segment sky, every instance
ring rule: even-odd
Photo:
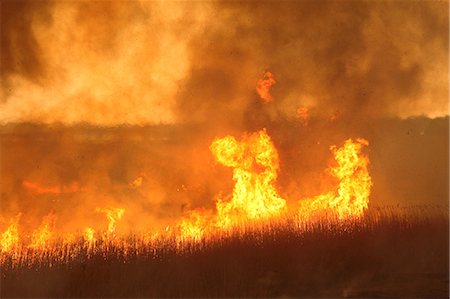
[[[3,124],[25,122],[75,124],[84,123],[101,126],[201,123],[240,126],[254,112],[257,96],[255,86],[266,70],[271,70],[277,83],[272,88],[273,104],[263,109],[271,110],[272,118],[293,119],[299,106],[310,108],[311,116],[324,117],[337,113],[346,118],[412,117],[423,116],[434,118],[448,115],[448,1],[284,1],[279,3],[262,1],[205,1],[170,2],[148,1],[6,1],[1,2],[1,65],[0,119]]]
[[[21,225],[35,227],[49,211],[56,211],[61,226],[79,228],[79,223],[96,222],[96,229],[106,223],[95,211],[97,207],[122,207],[126,210],[121,228],[165,226],[193,208],[213,208],[218,194],[232,194],[232,170],[215,162],[208,147],[215,138],[231,135],[239,139],[243,134],[266,128],[280,156],[280,171],[276,185],[278,192],[294,206],[299,199],[317,195],[329,188],[329,165],[333,162],[330,145],[340,146],[348,138],[366,138],[369,142],[370,172],[374,182],[371,204],[448,204],[449,73],[449,10],[447,1],[220,1],[29,1],[5,0],[1,2],[1,73],[0,106],[1,161],[0,166],[1,196],[0,227],[18,213],[23,213]],[[275,82],[270,89],[270,101],[262,101],[255,87],[269,70]]]

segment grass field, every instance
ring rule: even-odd
[[[413,207],[402,209],[392,207],[373,210],[360,220],[343,223],[327,220],[318,221],[312,224],[301,223],[294,218],[244,227],[227,234],[217,234],[196,242],[178,242],[171,238],[145,243],[137,236],[111,243],[99,241],[96,246],[91,248],[80,240],[79,244],[62,246],[50,252],[36,252],[24,249],[15,256],[2,256],[1,297],[410,297],[448,297],[449,271],[448,249],[449,244],[448,207]]]

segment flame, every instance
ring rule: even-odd
[[[147,240],[154,241],[177,232],[176,239],[182,241],[189,240],[198,241],[210,234],[218,232],[227,232],[231,229],[251,223],[256,223],[281,216],[287,216],[288,208],[285,199],[279,195],[276,185],[279,168],[279,157],[276,149],[266,130],[262,130],[252,133],[246,133],[240,139],[230,136],[214,139],[209,148],[217,163],[232,168],[234,186],[231,194],[224,196],[220,195],[216,197],[216,210],[192,210],[173,226],[167,226],[166,231],[154,232],[146,232]],[[369,198],[372,182],[368,169],[369,159],[361,150],[369,144],[366,139],[347,139],[341,147],[330,146],[337,164],[329,169],[329,173],[339,181],[334,190],[311,198],[300,200],[298,213],[302,220],[309,221],[321,216],[331,214],[339,220],[351,219],[360,217],[368,207]],[[41,250],[51,250],[58,244],[57,240],[62,240],[62,244],[75,244],[79,238],[74,234],[57,235],[54,231],[56,216],[52,211],[43,220],[40,226],[32,233],[28,247]],[[90,249],[94,248],[98,237],[100,241],[119,242],[124,239],[116,237],[117,222],[122,219],[125,212],[123,208],[99,208],[95,211],[104,213],[108,221],[107,230],[98,234],[92,227],[86,226],[82,233],[83,245]],[[1,252],[15,251],[21,241],[18,232],[19,214],[1,236]],[[136,179],[136,186],[142,183],[143,175]]]
[[[256,90],[262,101],[266,103],[271,102],[273,99],[271,93],[270,95],[270,90],[271,88],[276,82],[272,73],[268,71],[266,71],[263,76],[263,78],[257,81]]]
[[[30,248],[39,249],[44,249],[48,247],[54,235],[54,230],[56,219],[56,215],[52,212],[44,217],[42,222],[38,229],[35,230],[32,235],[32,240],[29,246]]]
[[[216,204],[217,213],[213,215],[209,212],[195,210],[190,212],[179,224],[182,238],[198,240],[208,231],[218,229],[227,229],[238,225],[249,220],[266,219],[278,216],[287,211],[286,200],[279,195],[275,187],[279,165],[278,154],[272,142],[265,129],[255,133],[245,135],[240,142],[232,136],[228,136],[214,140],[209,148],[218,163],[233,168],[233,179],[235,183],[232,194],[230,199],[219,197]],[[362,216],[368,206],[370,191],[372,183],[368,170],[369,160],[367,156],[362,154],[362,148],[369,145],[366,139],[347,139],[342,147],[338,148],[334,145],[330,148],[337,162],[337,166],[330,168],[330,174],[340,180],[336,191],[326,193],[309,199],[301,200],[299,213],[303,220],[311,220],[318,215],[328,214],[335,215],[341,220]]]
[[[227,202],[219,199],[217,203],[217,223],[219,227],[227,227],[241,219],[253,219],[266,218],[278,215],[286,208],[286,201],[279,196],[274,184],[276,180],[279,167],[279,161],[277,152],[267,132],[264,129],[256,133],[244,136],[240,143],[234,137],[230,136],[215,140],[210,147],[211,151],[218,162],[226,166],[233,168],[233,179],[235,182],[231,200]]]
[[[245,135],[240,142],[232,136],[228,136],[214,140],[209,148],[218,163],[233,168],[233,179],[235,183],[232,194],[228,199],[218,198],[216,205],[217,214],[213,215],[209,212],[195,210],[190,212],[179,224],[182,239],[190,239],[197,240],[210,230],[219,229],[227,229],[246,221],[251,221],[278,216],[287,210],[286,201],[280,197],[274,185],[279,167],[278,154],[267,132],[264,129],[255,133]]]
[[[357,140],[347,139],[342,147],[338,148],[335,145],[330,148],[333,153],[337,162],[337,166],[330,169],[330,174],[340,180],[337,188],[334,192],[330,192],[308,199],[300,201],[300,216],[307,219],[324,213],[336,214],[340,220],[358,217],[362,216],[364,212],[368,207],[370,191],[372,186],[372,181],[368,171],[369,160],[367,156],[362,153],[362,148],[368,145],[368,141],[364,139],[355,139]]]
[[[62,236],[62,243],[67,245],[69,244],[73,244],[76,240],[77,239],[74,233],[67,233]]]
[[[84,231],[84,238],[86,243],[91,247],[95,244],[96,240],[95,235],[95,230],[91,227],[86,227]]]
[[[103,208],[96,208],[96,211],[104,213],[107,217],[108,221],[108,226],[107,230],[109,235],[114,235],[114,234],[116,227],[116,222],[122,218],[125,211],[123,208],[115,208],[111,209]]]
[[[302,126],[306,126],[308,125],[309,115],[309,110],[308,108],[304,106],[300,106],[299,108],[298,106],[296,113],[297,111],[297,117],[301,122],[304,125]]]
[[[196,241],[200,240],[209,229],[211,229],[211,225],[213,225],[213,216],[211,211],[197,210],[192,211],[184,218],[179,222],[179,226],[181,237],[181,239],[186,240],[192,240]]]
[[[62,186],[63,187],[57,186],[48,186],[46,187],[34,182],[28,181],[26,180],[22,182],[22,184],[25,188],[34,193],[40,195],[45,194],[49,194],[58,195],[63,194],[74,193],[82,191],[87,191],[87,189],[82,187],[80,187],[78,182],[72,182],[71,184]]]
[[[2,253],[3,252],[7,252],[12,250],[18,246],[19,242],[18,222],[19,222],[21,214],[19,213],[17,216],[10,220],[10,224],[6,231],[2,233],[1,238],[0,244]]]

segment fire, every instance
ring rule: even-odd
[[[1,238],[0,244],[2,253],[3,252],[7,252],[14,249],[14,248],[18,246],[19,242],[19,239],[18,224],[21,214],[18,214],[17,216],[12,219],[11,218],[10,224],[6,231],[2,233]]]
[[[109,235],[114,235],[116,227],[116,222],[122,218],[125,211],[124,209],[120,208],[106,209],[108,208],[97,208],[96,211],[104,213],[107,217],[108,221],[108,226],[107,230]]]
[[[270,95],[270,90],[271,88],[276,82],[272,73],[268,71],[266,71],[263,76],[263,78],[257,81],[256,90],[262,101],[266,103],[271,102],[273,99],[271,93]]]
[[[90,246],[92,246],[96,241],[95,235],[95,231],[94,229],[90,227],[86,227],[84,231],[84,238],[86,243]]]
[[[362,153],[362,148],[368,145],[368,141],[364,139],[355,139],[357,140],[347,139],[342,147],[338,148],[335,145],[330,148],[334,154],[337,166],[330,169],[330,174],[340,180],[337,188],[334,192],[330,192],[308,199],[300,201],[300,216],[307,219],[311,217],[325,213],[336,214],[340,220],[358,217],[362,216],[364,212],[368,207],[370,191],[372,186],[372,181],[368,171],[369,160],[367,156]]]
[[[218,198],[216,205],[217,212],[214,216],[209,212],[193,211],[179,223],[182,238],[196,240],[202,237],[207,231],[217,229],[228,229],[243,222],[276,217],[287,210],[286,201],[280,197],[274,185],[279,167],[279,161],[278,154],[267,132],[264,129],[255,133],[245,135],[240,142],[232,136],[228,136],[214,140],[209,148],[218,163],[233,168],[233,179],[235,183],[232,194],[227,198]]]
[[[173,226],[166,228],[165,232],[145,232],[153,240],[176,234],[176,239],[182,241],[189,240],[198,241],[206,236],[219,232],[228,232],[234,228],[244,226],[248,223],[259,223],[266,220],[288,215],[288,207],[285,199],[281,197],[276,187],[276,182],[280,166],[278,153],[266,129],[251,133],[245,133],[240,139],[230,136],[214,139],[209,148],[217,163],[232,169],[232,177],[234,184],[231,194],[224,196],[220,195],[216,197],[216,211],[199,209],[191,211]],[[334,190],[317,196],[299,201],[300,206],[298,213],[302,221],[310,221],[325,214],[335,216],[339,220],[359,218],[368,207],[370,191],[372,186],[372,181],[368,171],[369,159],[361,150],[369,144],[366,139],[347,139],[341,147],[330,146],[337,164],[329,169],[329,173],[339,181]],[[40,225],[31,235],[30,241],[25,247],[41,250],[53,250],[60,240],[65,244],[75,244],[81,237],[86,248],[93,249],[98,239],[116,243],[125,240],[116,236],[117,222],[123,218],[126,209],[120,208],[99,208],[95,211],[105,214],[108,222],[106,231],[96,232],[93,227],[86,226],[79,237],[72,233],[57,236],[55,229],[56,215],[52,212],[45,217]],[[9,252],[18,248],[20,241],[18,231],[18,223],[20,215],[18,215],[1,236],[1,252]],[[144,177],[142,174],[132,184],[137,187],[141,184]]]
[[[215,140],[210,147],[211,151],[218,162],[226,166],[233,168],[233,178],[235,184],[230,202],[219,199],[217,203],[217,223],[219,227],[227,227],[231,224],[235,223],[240,219],[253,219],[266,218],[279,215],[286,207],[286,201],[279,196],[274,184],[276,180],[279,167],[279,161],[277,152],[270,138],[265,130],[262,130],[253,134],[244,136],[241,142],[230,136]]]
[[[30,248],[39,249],[44,249],[49,246],[50,243],[54,236],[54,230],[56,219],[56,215],[52,212],[45,216],[40,226],[33,232],[31,244],[29,246]]]
[[[34,193],[39,195],[46,194],[58,195],[63,194],[74,193],[82,191],[86,191],[86,188],[84,188],[80,187],[78,182],[72,182],[71,184],[62,186],[43,186],[37,183],[25,180],[21,183],[25,188]]]
[[[213,217],[211,211],[195,210],[189,213],[188,216],[182,219],[179,224],[179,227],[181,235],[181,239],[198,240],[211,228]]]
[[[197,210],[192,212],[179,223],[182,238],[197,240],[210,230],[227,229],[249,221],[272,218],[281,215],[287,211],[286,200],[281,197],[275,187],[279,165],[278,154],[267,132],[265,129],[252,134],[247,134],[239,141],[232,136],[228,136],[214,140],[209,148],[218,163],[233,168],[233,179],[235,183],[231,196],[223,198],[219,197],[216,204],[216,214]],[[372,183],[368,170],[369,160],[367,156],[362,153],[362,148],[369,145],[365,139],[347,139],[341,148],[334,146],[330,148],[338,165],[330,169],[330,174],[340,181],[336,190],[308,199],[301,200],[299,213],[302,219],[308,221],[319,215],[328,214],[335,215],[341,220],[362,216],[368,206],[370,191]]]
[[[297,108],[297,117],[301,122],[304,125],[302,126],[306,126],[308,125],[309,115],[309,110],[308,108],[304,106],[299,106],[301,107]]]

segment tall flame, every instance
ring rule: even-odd
[[[334,192],[330,192],[308,199],[300,201],[300,208],[299,212],[301,217],[308,219],[311,217],[325,213],[336,214],[340,220],[344,219],[353,218],[361,216],[368,207],[370,191],[372,186],[372,181],[368,171],[369,160],[367,156],[361,153],[363,146],[368,146],[368,141],[364,139],[355,139],[357,140],[347,139],[342,147],[338,148],[335,145],[330,148],[333,153],[337,162],[337,166],[330,169],[330,174],[340,180],[338,187]]]
[[[227,196],[217,196],[216,211],[208,210],[194,210],[189,213],[174,226],[166,229],[166,233],[178,232],[176,237],[182,240],[199,240],[208,234],[227,230],[251,222],[269,219],[284,215],[288,212],[286,200],[280,196],[275,186],[279,169],[279,157],[276,149],[266,130],[263,129],[254,133],[247,133],[239,140],[232,136],[227,136],[215,139],[210,146],[211,153],[219,164],[232,168],[234,185],[232,193]],[[338,220],[352,219],[362,216],[368,205],[372,181],[368,171],[369,159],[362,151],[364,147],[368,146],[368,141],[364,139],[347,139],[341,147],[330,146],[337,164],[329,169],[330,174],[339,181],[334,190],[311,198],[300,200],[298,212],[302,220],[308,221],[324,215],[336,216]],[[119,242],[120,238],[116,237],[117,222],[122,219],[125,212],[124,208],[96,208],[97,212],[104,213],[108,221],[106,232],[98,233],[91,227],[85,227],[83,236],[84,244],[93,249],[97,241],[96,236],[101,240]],[[43,218],[40,226],[32,233],[28,247],[34,249],[45,250],[51,248],[61,236],[57,236],[54,230],[56,219],[56,215],[52,212]],[[1,252],[9,252],[19,245],[19,238],[18,227],[19,215],[11,223],[5,232],[1,233]],[[75,243],[77,239],[74,234],[63,235],[63,244],[70,244]],[[142,175],[136,182],[136,186],[142,184]],[[152,235],[151,240],[159,238],[159,233]]]
[[[227,198],[218,198],[216,206],[217,214],[212,216],[210,212],[200,211],[193,211],[179,223],[182,238],[192,239],[196,240],[212,229],[227,229],[244,221],[270,218],[279,215],[287,209],[285,200],[280,197],[274,185],[279,167],[278,154],[267,132],[264,129],[255,133],[245,135],[240,142],[232,136],[228,136],[214,140],[210,147],[212,154],[220,164],[233,168],[233,179],[235,183],[232,194]]]
[[[54,230],[56,219],[56,215],[52,212],[44,217],[42,222],[40,226],[33,232],[31,244],[29,246],[30,248],[39,249],[44,249],[51,244],[50,243],[53,238],[54,234]]]
[[[0,244],[1,252],[7,252],[14,249],[19,243],[19,239],[18,224],[21,214],[18,214],[17,216],[10,220],[10,224],[6,230],[6,231],[2,233],[0,241]]]
[[[286,208],[286,201],[279,196],[274,184],[276,180],[279,166],[278,154],[270,138],[264,129],[253,134],[247,135],[239,143],[234,137],[230,136],[215,140],[210,147],[211,151],[218,162],[226,166],[233,168],[233,179],[235,183],[231,200],[229,201],[218,200],[217,205],[217,223],[219,227],[227,227],[241,219],[251,219],[266,218],[278,215]]]
[[[91,227],[86,227],[84,231],[84,240],[88,247],[93,247],[96,241],[95,234],[95,230]]]

